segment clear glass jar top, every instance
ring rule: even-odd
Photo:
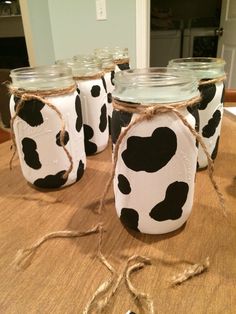
[[[114,47],[112,50],[113,59],[116,60],[129,58],[128,48]]]
[[[167,68],[149,68],[145,69],[124,70],[116,73],[114,81],[115,83],[115,88],[113,92],[113,97],[124,101],[136,103],[165,103],[178,102],[190,99],[195,96],[199,96],[198,85],[198,81],[195,77],[193,71]]]
[[[107,56],[110,55],[114,61],[115,60],[124,59],[129,58],[128,49],[129,48],[122,48],[117,46],[115,47],[111,47],[113,48],[108,47],[98,48],[94,49],[94,52],[96,56],[107,55]]]
[[[169,61],[168,67],[184,69],[188,69],[194,71],[195,75],[198,79],[211,79],[219,77],[224,75],[225,74],[224,70],[225,62],[224,60],[220,58],[200,57],[191,57],[189,58],[184,58],[174,59]]]
[[[45,90],[61,88],[65,88],[74,84],[74,81],[72,76],[72,72],[71,68],[63,65],[54,65],[50,66],[28,67],[14,69],[10,72],[10,76],[12,79],[12,83],[14,87],[18,88],[22,88],[28,90]]]
[[[96,60],[94,56],[90,55],[77,55],[72,58],[66,59],[64,59],[56,61],[67,66],[71,68],[73,76],[74,77],[85,76],[92,76],[97,74],[101,72],[101,68],[99,63],[98,60]]]

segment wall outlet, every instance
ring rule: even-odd
[[[96,0],[96,19],[99,20],[105,20],[107,19],[106,8],[106,0]]]

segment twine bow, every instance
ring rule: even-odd
[[[65,146],[64,142],[65,132],[65,122],[62,114],[59,109],[44,97],[53,97],[60,96],[72,93],[76,90],[76,85],[74,84],[67,88],[51,90],[34,90],[32,91],[21,89],[16,88],[11,85],[8,86],[9,92],[16,97],[20,98],[19,102],[16,105],[15,113],[10,122],[12,136],[13,148],[13,152],[12,156],[10,160],[10,169],[12,169],[12,163],[16,153],[16,142],[15,138],[14,127],[13,129],[15,119],[18,117],[21,110],[24,106],[25,101],[34,99],[39,101],[43,103],[53,110],[58,116],[61,122],[60,143],[62,147],[65,152],[70,163],[69,169],[62,175],[65,180],[69,175],[73,168],[73,161],[71,155]]]

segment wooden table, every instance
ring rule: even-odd
[[[131,279],[136,288],[149,294],[154,301],[155,313],[167,314],[202,313],[236,313],[236,138],[236,121],[226,115],[224,117],[218,157],[215,163],[215,177],[224,195],[228,211],[228,220],[223,217],[218,200],[209,180],[207,171],[197,172],[196,188],[193,211],[186,225],[180,230],[167,235],[153,236],[139,234],[126,230],[121,224],[115,212],[113,194],[111,190],[107,198],[106,207],[100,217],[96,212],[97,205],[111,168],[111,151],[110,147],[100,154],[88,158],[87,168],[82,180],[71,186],[57,191],[44,192],[33,189],[22,176],[18,161],[14,161],[14,169],[10,171],[8,165],[10,157],[10,141],[0,145],[0,301],[0,313],[82,313],[83,309],[100,283],[109,278],[110,274],[97,258],[98,235],[94,234],[86,237],[73,239],[56,239],[48,241],[39,248],[34,257],[32,263],[26,270],[16,271],[11,264],[18,249],[29,246],[42,235],[51,231],[68,229],[87,230],[101,220],[104,224],[105,231],[102,246],[102,252],[114,267],[119,271],[123,268],[128,257],[135,254],[149,256],[153,264],[132,275]],[[208,271],[176,287],[172,287],[169,281],[172,276],[181,271],[190,264],[203,261],[209,255],[211,264]],[[123,314],[130,309],[139,314],[140,312],[123,282],[105,313],[116,314]]]

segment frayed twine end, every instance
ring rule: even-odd
[[[176,275],[172,277],[171,282],[172,285],[179,285],[193,277],[202,273],[208,269],[210,265],[210,260],[208,256],[203,263],[198,263],[191,266],[184,270],[183,272]]]

